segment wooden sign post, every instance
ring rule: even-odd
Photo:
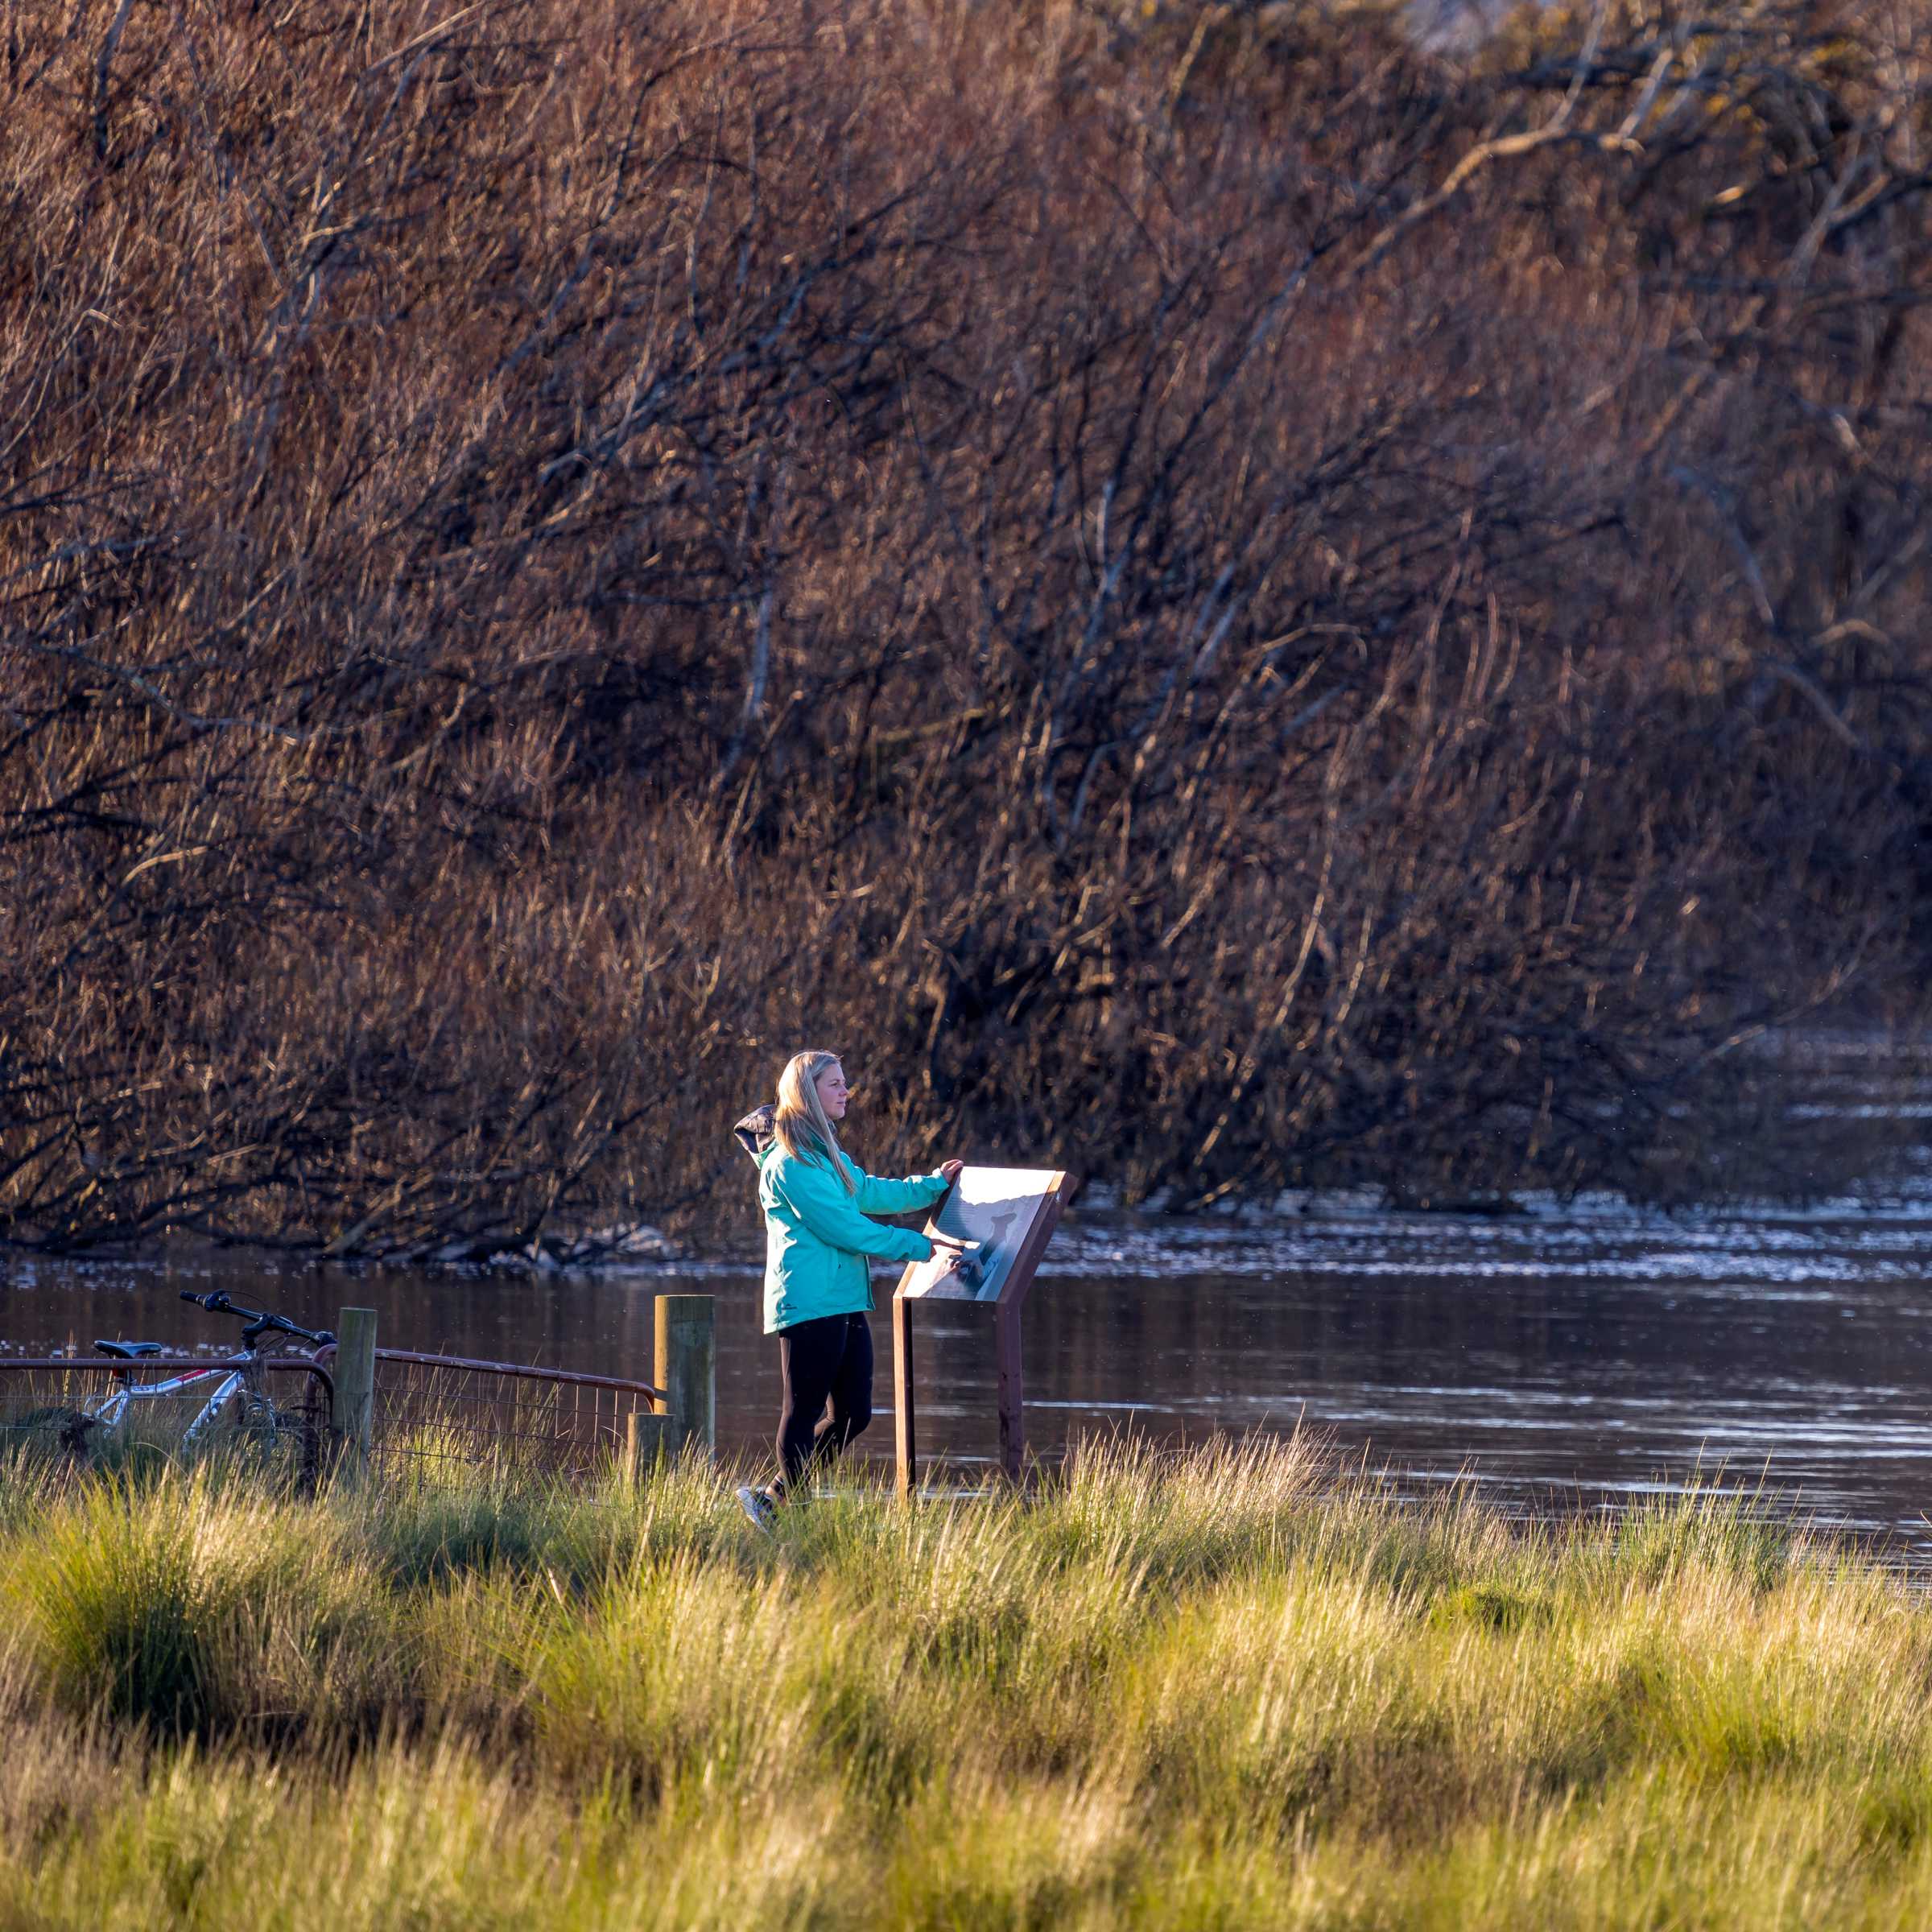
[[[909,1265],[895,1290],[893,1305],[894,1419],[898,1493],[908,1501],[917,1489],[917,1447],[913,1381],[913,1303],[922,1300],[989,1304],[993,1311],[1001,1463],[1005,1472],[1016,1484],[1022,1476],[1025,1450],[1021,1313],[1035,1271],[1075,1183],[1064,1171],[968,1166],[925,1226],[927,1235],[968,1245],[972,1264],[964,1273],[950,1266],[951,1251],[940,1247],[931,1261]]]

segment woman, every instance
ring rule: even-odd
[[[756,1154],[767,1237],[764,1327],[778,1336],[784,1397],[777,1440],[781,1474],[769,1490],[741,1487],[738,1497],[754,1523],[769,1528],[777,1504],[795,1493],[813,1463],[835,1456],[869,1424],[874,1352],[866,1312],[874,1307],[868,1257],[905,1261],[929,1259],[935,1245],[921,1233],[880,1225],[867,1216],[908,1212],[929,1206],[943,1195],[961,1170],[959,1160],[947,1161],[932,1174],[892,1181],[866,1174],[840,1147],[836,1124],[845,1116],[849,1095],[840,1060],[830,1051],[807,1051],[793,1057],[781,1075],[769,1141]]]

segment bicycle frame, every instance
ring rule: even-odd
[[[114,1372],[121,1385],[85,1412],[96,1426],[105,1431],[117,1429],[133,1402],[168,1396],[215,1376],[222,1378],[182,1438],[184,1446],[192,1445],[212,1426],[231,1397],[252,1386],[254,1356],[249,1352],[208,1368],[181,1373],[161,1381],[136,1383],[127,1369]]]

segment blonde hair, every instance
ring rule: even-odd
[[[819,1076],[828,1067],[839,1064],[840,1055],[827,1050],[811,1050],[795,1055],[786,1066],[779,1079],[773,1132],[783,1152],[795,1158],[818,1160],[831,1168],[848,1194],[856,1191],[843,1162],[835,1125],[826,1113],[816,1085]]]

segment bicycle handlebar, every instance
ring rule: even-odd
[[[243,1331],[243,1342],[251,1344],[266,1331],[285,1332],[321,1346],[332,1345],[337,1339],[331,1331],[311,1331],[272,1312],[254,1310],[233,1303],[225,1292],[216,1290],[201,1295],[182,1290],[180,1298],[212,1313],[235,1315],[246,1323]]]

